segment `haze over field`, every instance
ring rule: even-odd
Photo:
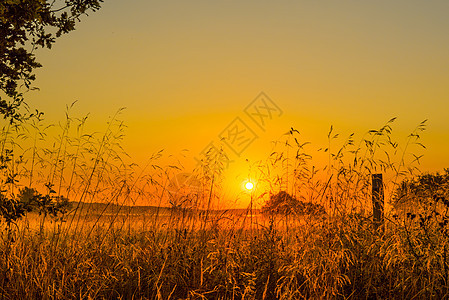
[[[248,164],[266,158],[272,148],[271,141],[278,140],[292,127],[300,132],[300,142],[311,142],[310,152],[326,146],[330,126],[343,137],[353,133],[359,141],[369,129],[378,129],[392,117],[398,117],[393,127],[393,134],[403,146],[407,137],[422,120],[428,119],[428,126],[420,141],[428,147],[419,163],[422,171],[440,171],[449,164],[449,125],[447,121],[449,76],[448,1],[381,1],[371,2],[349,1],[277,1],[239,2],[177,1],[173,2],[137,1],[129,2],[110,0],[104,3],[101,10],[82,20],[75,32],[61,38],[51,50],[39,50],[37,54],[44,67],[38,71],[36,85],[42,90],[28,94],[31,105],[40,108],[50,121],[62,120],[65,105],[78,100],[74,110],[78,115],[91,114],[89,123],[94,130],[103,131],[109,118],[120,107],[127,107],[121,117],[128,127],[124,146],[136,162],[144,164],[150,154],[161,149],[180,160],[188,172],[195,166],[195,160],[210,143],[220,139],[220,134],[238,117],[254,131],[255,139],[238,155],[229,149],[232,161],[228,171],[226,189],[235,194],[235,188],[248,174]],[[282,112],[267,120],[264,129],[256,125],[243,111],[263,90]],[[318,163],[327,163],[317,155]]]

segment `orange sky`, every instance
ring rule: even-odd
[[[327,132],[332,124],[343,136],[354,132],[359,140],[367,130],[379,128],[392,117],[399,117],[393,128],[398,139],[405,142],[407,136],[423,119],[429,119],[427,131],[422,136],[427,149],[421,165],[422,170],[437,171],[449,166],[449,123],[447,117],[449,110],[449,17],[449,2],[445,1],[276,1],[128,1],[106,0],[100,11],[84,18],[75,32],[61,38],[51,50],[37,51],[38,60],[44,65],[37,73],[39,92],[31,92],[28,97],[30,104],[45,112],[48,121],[63,120],[65,105],[78,100],[75,110],[79,115],[90,114],[92,127],[99,131],[119,107],[127,107],[121,117],[128,126],[125,148],[139,162],[144,162],[150,154],[160,149],[175,155],[188,148],[186,166],[193,167],[195,157],[237,117],[253,129],[258,138],[235,158],[234,167],[229,167],[233,178],[247,176],[246,158],[251,162],[266,158],[270,151],[270,141],[276,140],[292,127],[300,131],[303,140],[312,142],[311,152],[325,145]],[[282,115],[271,118],[263,130],[249,120],[244,110],[263,91],[282,111]]]

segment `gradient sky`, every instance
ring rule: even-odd
[[[237,159],[255,161],[269,154],[271,141],[277,139],[292,127],[299,130],[304,141],[310,141],[315,148],[323,147],[330,125],[344,135],[354,132],[359,139],[368,129],[377,129],[392,117],[398,117],[393,129],[399,140],[405,142],[407,136],[423,119],[429,119],[422,141],[428,147],[420,165],[422,170],[440,171],[449,166],[449,17],[449,4],[448,0],[414,1],[160,1],[135,0],[130,1],[106,0],[100,11],[82,19],[76,31],[59,39],[52,50],[39,50],[36,55],[44,67],[38,71],[36,84],[41,90],[28,95],[30,104],[41,109],[50,121],[64,119],[64,106],[78,99],[76,110],[80,115],[91,113],[93,125],[101,129],[118,108],[127,107],[122,117],[128,127],[125,148],[138,161],[143,161],[153,152],[163,148],[169,153],[176,154],[187,148],[189,158],[195,157],[239,115],[246,123],[244,109],[263,90],[282,110],[284,114],[271,120],[264,131],[254,127],[259,138]]]

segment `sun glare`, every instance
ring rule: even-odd
[[[245,184],[245,188],[248,190],[252,190],[254,187],[253,183],[252,182],[248,182]]]

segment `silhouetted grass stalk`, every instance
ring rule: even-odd
[[[120,146],[124,125],[113,116],[102,136],[85,133],[86,118],[76,119],[67,114],[56,143],[45,150],[40,146],[48,137],[48,132],[41,122],[34,123],[29,130],[4,126],[1,140],[2,166],[2,185],[15,205],[19,202],[14,192],[22,187],[42,184],[48,195],[73,197],[75,206],[71,211],[56,218],[44,211],[41,218],[37,212],[29,212],[26,219],[1,225],[5,230],[0,233],[0,298],[13,299],[119,298],[164,299],[346,299],[430,298],[441,299],[448,297],[449,262],[447,258],[449,211],[447,185],[441,184],[430,194],[406,194],[410,199],[420,203],[420,210],[395,215],[395,210],[387,214],[384,234],[374,233],[370,209],[370,175],[375,172],[392,174],[393,181],[384,183],[396,187],[399,181],[411,175],[419,156],[407,164],[405,152],[417,141],[417,134],[424,129],[424,123],[410,136],[398,162],[393,162],[393,154],[399,145],[391,139],[392,119],[379,129],[368,132],[357,145],[352,134],[337,148],[338,136],[333,129],[329,131],[324,166],[315,165],[310,147],[293,128],[277,142],[268,158],[251,166],[251,178],[258,178],[258,189],[252,191],[249,212],[219,211],[213,209],[221,195],[223,154],[209,152],[194,172],[201,184],[196,192],[169,189],[171,178],[184,169],[178,165],[160,166],[162,151],[154,154],[142,169],[125,162],[126,154]],[[294,211],[285,214],[255,215],[252,205],[263,204],[270,195],[285,191],[304,202],[326,205],[327,213],[298,213]],[[20,159],[20,148],[14,141],[14,134],[30,134],[27,157]],[[140,211],[130,205],[144,200],[155,208]],[[408,166],[409,173],[401,171]]]

